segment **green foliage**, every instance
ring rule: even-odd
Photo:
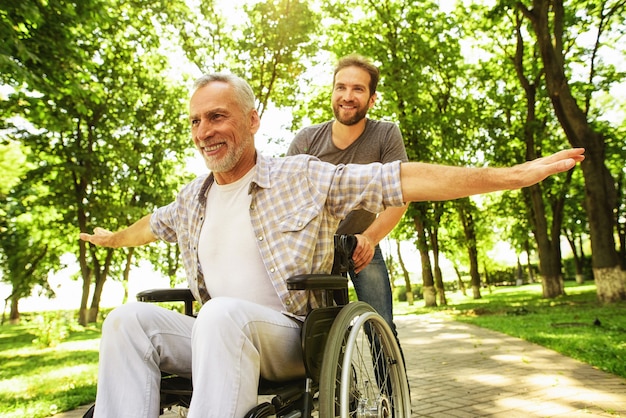
[[[32,342],[41,348],[48,348],[55,347],[70,336],[70,332],[76,332],[83,329],[74,324],[72,314],[65,312],[43,312],[35,315],[30,321],[34,326],[31,331],[36,335]]]
[[[371,1],[365,2],[350,1],[341,3],[330,1],[324,2],[325,20],[329,23],[325,28],[328,49],[337,57],[356,52],[369,57],[378,64],[381,72],[378,103],[371,112],[372,117],[379,117],[399,122],[410,160],[447,162],[453,159],[459,163],[455,150],[460,148],[465,150],[474,148],[467,140],[471,135],[464,103],[467,94],[463,89],[463,80],[458,78],[462,73],[463,67],[458,38],[454,36],[454,26],[450,18],[432,2],[395,1],[380,2]]]
[[[545,72],[530,23],[520,14],[525,2],[499,2],[491,8],[472,3],[443,11],[436,2],[329,0],[319,2],[272,0],[253,2],[240,9],[214,0],[138,2],[114,0],[87,0],[72,3],[60,0],[0,1],[0,83],[8,85],[0,102],[0,142],[17,142],[26,162],[13,151],[0,150],[2,182],[0,217],[3,279],[13,285],[16,298],[30,293],[35,285],[45,286],[47,274],[59,265],[59,253],[71,250],[81,262],[83,280],[101,285],[109,277],[122,277],[126,264],[147,257],[174,282],[180,279],[178,252],[167,246],[137,250],[129,260],[123,250],[111,251],[79,245],[75,234],[97,225],[112,229],[122,228],[157,206],[169,202],[187,178],[181,167],[192,149],[185,120],[187,71],[185,58],[200,71],[233,71],[248,78],[258,96],[260,113],[273,106],[294,108],[293,128],[330,119],[330,77],[326,71],[339,56],[356,52],[369,57],[382,69],[378,101],[369,115],[399,123],[411,160],[474,165],[507,165],[566,146],[543,79]],[[624,105],[611,90],[624,76],[612,58],[620,53],[625,9],[611,4],[569,0],[564,5],[564,66],[577,102],[606,143],[606,165],[618,186],[615,207],[620,239],[624,241],[624,123],[619,126],[608,113]],[[494,269],[486,254],[495,238],[508,241],[519,252],[537,253],[533,212],[523,191],[488,196],[469,209],[474,220],[474,238],[467,239],[452,204],[412,206],[400,228],[403,239],[415,239],[414,215],[421,217],[426,229],[421,248],[438,241],[441,250],[461,268],[469,263],[465,246],[475,244],[480,266]],[[589,224],[584,210],[584,178],[577,169],[567,190],[563,176],[552,177],[541,185],[547,223],[558,210],[559,197],[566,193],[562,231],[576,248],[587,248]],[[222,10],[238,13],[236,20],[226,16]],[[534,143],[525,142],[527,131],[533,133]],[[534,103],[532,121],[526,118]]]
[[[403,283],[403,285],[396,285],[393,290],[393,300],[399,302],[407,302],[406,287]],[[423,285],[416,283],[412,283],[411,288],[413,295],[415,301],[423,299]],[[456,292],[459,287],[457,281],[444,281],[443,284],[446,294],[449,292]]]
[[[26,158],[19,142],[11,141],[6,144],[0,143],[0,197],[4,198],[9,193],[10,189],[18,183],[22,175],[27,169],[25,164]]]
[[[0,218],[0,228],[2,232],[0,236],[0,268],[3,272],[2,281],[11,285],[12,291],[9,297],[13,301],[31,295],[35,287],[39,286],[49,295],[54,294],[47,282],[49,273],[56,271],[64,267],[59,258],[67,248],[64,238],[59,236],[56,229],[62,221],[61,216],[54,206],[42,206],[33,204],[37,197],[48,191],[45,185],[34,186],[26,182],[20,182],[9,194],[0,206],[4,216]]]
[[[393,291],[393,297],[395,301],[402,302],[407,302],[406,285],[397,285]],[[423,293],[422,288],[424,287],[420,284],[412,284],[411,289],[413,294],[414,300],[419,300],[423,298]]]
[[[511,267],[503,268],[493,270],[489,270],[489,285],[494,285],[498,286],[505,285],[512,285],[516,284],[516,280],[518,276],[518,268],[514,266]],[[524,280],[527,273],[526,271],[523,271],[524,276],[522,279],[525,283],[528,280]],[[536,269],[536,266],[531,266],[535,269]]]
[[[105,12],[105,1],[97,0],[86,0],[75,3],[58,0],[49,0],[44,2],[33,0],[24,0],[17,2],[4,0],[0,4],[0,37],[3,41],[0,47],[0,82],[19,87],[30,84],[38,85],[39,88],[45,88],[46,83],[66,87],[64,74],[76,69],[76,65],[81,61],[84,50],[84,40],[94,35],[88,22],[95,21],[103,25],[107,24]]]
[[[7,9],[4,16],[12,20],[24,20],[23,43],[32,54],[25,56],[12,49],[7,52],[24,70],[13,79],[16,88],[2,104],[12,112],[5,132],[29,149],[28,158],[30,169],[7,201],[12,238],[3,238],[4,278],[11,278],[16,298],[27,295],[34,283],[45,284],[47,273],[55,263],[60,266],[59,255],[67,251],[74,252],[81,266],[82,278],[89,283],[94,275],[99,290],[109,274],[121,276],[124,263],[128,262],[123,253],[97,249],[87,252],[84,243],[78,243],[77,234],[92,225],[115,229],[125,226],[153,208],[171,201],[180,185],[188,178],[180,168],[191,151],[186,121],[186,89],[168,79],[169,61],[159,50],[161,39],[156,24],[161,19],[162,3],[152,3],[149,7],[113,0],[86,2],[76,5],[55,1],[41,7],[37,2],[24,2],[24,8],[31,7],[35,17],[26,16],[15,9]],[[41,275],[18,274],[34,261],[41,266]],[[24,277],[16,289],[16,277]]]
[[[305,71],[305,59],[314,54],[318,47],[314,37],[314,30],[318,28],[320,20],[317,14],[312,10],[308,1],[296,0],[270,0],[258,2],[248,7],[244,6],[250,22],[242,28],[242,36],[237,42],[236,49],[241,52],[232,66],[234,70],[251,82],[259,102],[259,111],[262,116],[270,101],[278,107],[290,105],[293,97],[299,90],[299,84],[292,81],[299,79]],[[257,64],[251,66],[250,61]]]
[[[294,105],[293,97],[300,91],[300,84],[293,81],[301,79],[305,73],[307,60],[318,50],[314,31],[319,27],[319,17],[311,8],[310,2],[298,0],[269,0],[253,2],[243,5],[242,11],[228,5],[232,13],[237,13],[237,19],[229,19],[222,15],[218,2],[211,0],[203,0],[199,2],[198,13],[190,13],[182,20],[178,22],[179,30],[176,36],[181,43],[186,56],[201,72],[228,71],[244,77],[250,84],[258,100],[257,109],[261,117],[270,104],[278,108]]]
[[[574,280],[576,277],[576,268],[574,259],[570,257],[563,260],[563,274],[566,280]],[[583,280],[587,281],[589,280],[593,280],[593,273],[591,261],[591,257],[588,255],[582,257],[582,265],[583,269],[582,272],[583,276]]]

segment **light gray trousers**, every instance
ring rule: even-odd
[[[196,319],[147,303],[130,303],[114,309],[106,318],[102,330],[95,418],[155,418],[159,416],[159,386],[162,371],[193,377],[193,394],[188,418],[240,418],[257,404],[258,379],[260,375],[269,380],[288,380],[304,375],[300,337],[300,323],[276,311],[248,301],[226,297],[212,299],[203,305]]]

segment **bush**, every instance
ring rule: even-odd
[[[31,321],[35,326],[32,330],[36,337],[33,341],[36,345],[43,348],[56,346],[68,337],[70,333],[72,324],[75,321],[65,313],[57,312],[42,312],[34,317]]]
[[[406,285],[400,285],[395,287],[393,294],[394,300],[401,302],[407,302],[406,289]],[[411,288],[413,295],[414,300],[423,299],[423,286],[420,284],[411,284]]]
[[[576,276],[576,270],[574,262],[574,259],[571,257],[563,260],[563,271],[564,277],[567,281],[569,279],[574,280]],[[583,267],[583,279],[586,281],[594,279],[590,256],[584,256],[582,261]]]

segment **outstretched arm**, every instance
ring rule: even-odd
[[[458,167],[412,162],[401,164],[402,191],[405,202],[416,201],[436,201],[449,200],[501,190],[512,190],[530,186],[539,182],[551,175],[566,171],[574,167],[578,163],[584,160],[584,148],[577,148],[560,151],[551,155],[506,168],[494,168],[490,167],[480,168]]]
[[[157,237],[151,232],[150,223],[151,214],[145,216],[130,226],[115,233],[101,228],[94,228],[94,234],[80,233],[79,237],[83,240],[99,246],[116,248],[123,247],[136,247],[156,241]]]

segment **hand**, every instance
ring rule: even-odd
[[[112,232],[102,228],[96,227],[93,234],[83,233],[79,233],[79,238],[83,240],[99,246],[114,248],[129,247],[134,247],[144,245],[155,241],[158,239],[151,231],[150,225],[151,213],[143,217],[130,226],[116,232]]]
[[[582,162],[585,158],[584,153],[584,148],[574,148],[560,151],[545,157],[538,158],[516,166],[520,172],[516,174],[521,183],[519,187],[526,187],[535,184],[551,175],[570,170],[578,163]]]
[[[99,227],[95,227],[94,230],[94,234],[82,233],[78,234],[80,239],[91,243],[100,246],[108,247],[112,246],[110,242],[110,239],[114,232]]]
[[[356,234],[357,241],[357,245],[353,254],[354,270],[357,274],[366,267],[370,263],[373,258],[374,254],[374,244],[365,236],[360,234]]]

